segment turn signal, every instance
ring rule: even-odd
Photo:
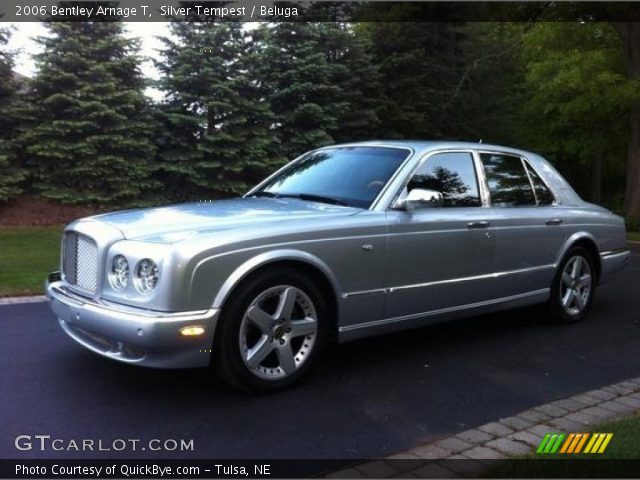
[[[205,333],[205,329],[203,327],[199,326],[186,326],[188,327],[184,327],[179,330],[180,334],[184,336],[199,336]]]

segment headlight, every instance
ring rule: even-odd
[[[155,262],[150,259],[143,259],[137,264],[135,274],[135,287],[142,293],[149,293],[156,287],[159,277],[159,270]]]
[[[125,289],[128,285],[129,281],[129,265],[127,259],[122,255],[116,255],[112,261],[110,273],[109,278],[111,285],[114,289],[119,290]]]

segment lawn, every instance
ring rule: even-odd
[[[59,269],[59,262],[60,242],[62,227],[0,227],[0,296],[27,295],[43,294],[43,283],[46,278],[47,273]]]
[[[632,241],[640,241],[640,232],[628,232],[628,239]]]
[[[637,463],[633,464],[611,460],[631,459],[640,460],[640,414],[618,420],[605,423],[592,428],[590,432],[607,433],[613,433],[613,437],[603,454],[586,454],[570,455],[566,454],[542,455],[533,453],[526,457],[514,458],[498,464],[484,473],[484,477],[499,478],[601,478],[605,477],[616,478],[627,478],[626,469],[633,469],[627,473],[632,473],[635,479],[637,474]],[[608,460],[603,462],[599,460]]]

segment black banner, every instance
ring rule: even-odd
[[[488,2],[470,1],[312,1],[237,0],[233,1],[130,0],[110,1],[81,0],[77,1],[37,0],[14,0],[0,4],[0,20],[14,22],[63,21],[126,21],[133,22],[206,21],[262,22],[285,21],[404,22],[478,22],[501,21],[521,22],[542,21],[640,21],[640,4],[636,2],[564,2],[541,1],[537,2],[493,1]]]
[[[337,460],[326,459],[306,460],[0,460],[0,478],[13,479],[171,479],[280,478],[313,478],[329,476],[333,478],[378,478],[390,476],[412,478],[440,478],[453,476],[463,478],[640,478],[640,460],[620,460],[566,457],[551,459],[514,459],[505,461],[487,460]]]

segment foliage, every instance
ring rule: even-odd
[[[459,26],[455,24],[435,22],[427,23],[406,22],[402,23],[386,22],[364,24],[360,28],[361,32],[369,37],[372,47],[373,58],[382,76],[382,91],[378,103],[378,117],[383,119],[382,130],[383,137],[404,138],[429,138],[433,139],[456,136],[459,132],[451,114],[455,111],[454,99],[455,87],[461,75],[462,60],[459,54],[460,40]]]
[[[19,165],[15,139],[19,118],[17,114],[21,101],[21,96],[18,91],[19,87],[12,69],[14,62],[13,53],[6,48],[10,34],[9,29],[1,28],[0,33],[0,202],[7,201],[21,192],[21,183],[25,177],[25,171]]]
[[[33,166],[33,185],[44,197],[70,203],[107,204],[120,204],[139,201],[141,196],[153,185],[149,178],[150,164],[154,151],[150,136],[148,106],[142,91],[145,85],[139,71],[138,42],[123,37],[122,22],[53,22],[45,24],[51,35],[38,39],[45,51],[36,57],[38,73],[32,84],[33,90],[34,126],[24,132],[24,141]]]
[[[280,145],[280,151],[284,158],[292,159],[310,149],[332,143],[334,140],[331,134],[339,128],[338,120],[341,110],[347,106],[340,102],[341,87],[334,82],[336,70],[336,66],[330,62],[322,48],[322,31],[318,24],[297,22],[280,22],[270,25],[262,25],[257,34],[257,39],[261,44],[259,65],[256,71],[257,78],[263,83],[274,119],[273,131]]]
[[[582,194],[617,209],[623,204],[626,156],[628,177],[640,176],[640,167],[634,170],[633,111],[640,113],[640,88],[625,55],[633,35],[627,24],[585,22],[479,23],[411,22],[421,7],[413,4],[394,4],[385,8],[315,3],[312,13],[325,15],[329,22],[277,22],[252,28],[211,18],[172,23],[156,65],[161,74],[155,86],[164,93],[162,101],[150,108],[141,90],[146,86],[138,71],[137,42],[124,38],[121,22],[48,23],[51,36],[40,39],[45,52],[37,57],[39,71],[28,92],[16,97],[12,81],[0,81],[0,200],[17,195],[19,185],[65,202],[136,204],[145,199],[179,200],[238,195],[284,162],[305,151],[331,143],[383,138],[458,139],[519,146],[542,153],[553,161]],[[367,18],[377,21],[352,25],[343,21],[352,9],[367,11]],[[13,56],[3,48],[0,58],[0,78],[10,78]],[[19,165],[27,166],[31,177],[23,182]],[[554,11],[571,7],[563,5],[545,9],[552,20]],[[627,204],[636,197],[626,195],[625,212],[632,213]],[[635,183],[629,180],[627,191],[634,191]],[[0,45],[6,42],[6,33],[0,33]],[[28,94],[29,102],[19,100]]]
[[[161,131],[157,138],[160,153],[159,170],[161,179],[177,197],[207,194],[232,195],[245,191],[248,185],[265,175],[274,149],[274,142],[270,130],[272,116],[264,97],[264,88],[251,74],[256,70],[259,53],[240,23],[230,22],[176,22],[171,25],[172,38],[162,38],[166,48],[162,51],[163,60],[156,63],[163,75],[157,86],[165,92],[165,101],[160,105]]]
[[[620,39],[608,23],[557,23],[545,22],[534,25],[524,37],[522,53],[525,75],[525,85],[528,96],[525,112],[531,117],[529,123],[537,126],[533,129],[528,129],[530,140],[543,152],[566,163],[576,166],[599,167],[598,163],[607,165],[610,173],[621,170],[624,156],[628,107],[637,99],[637,86],[626,77]],[[595,178],[595,189],[600,179]]]

